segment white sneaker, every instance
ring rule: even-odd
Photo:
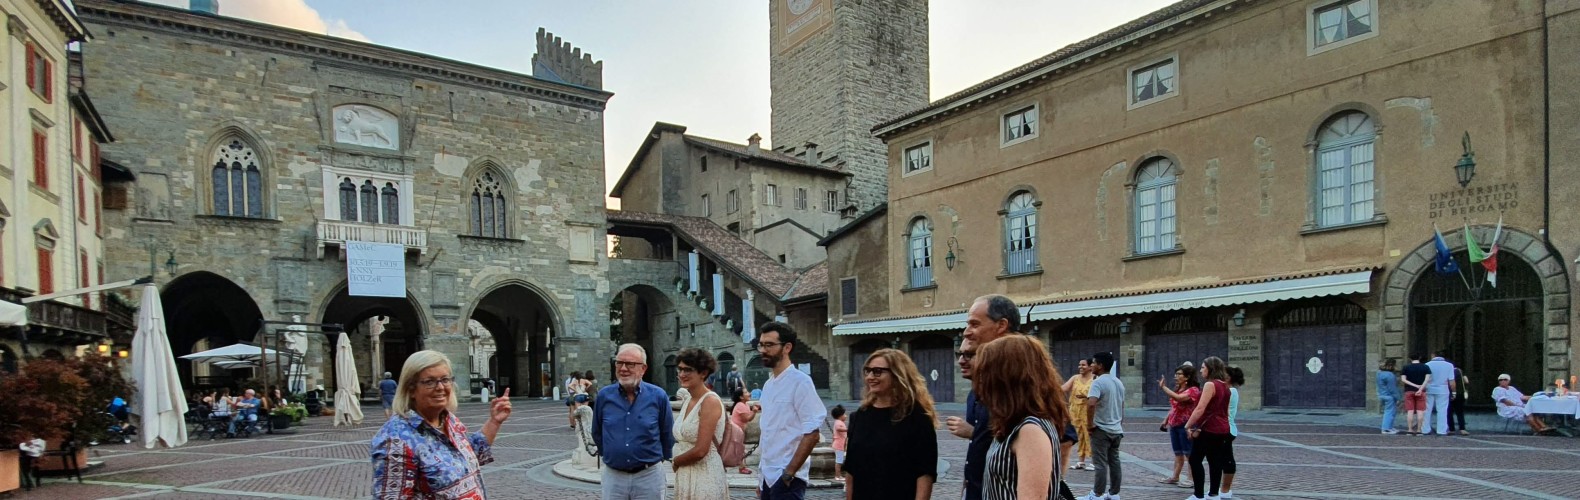
[[[1221,500],[1231,500],[1234,498],[1232,492],[1223,492],[1217,497]]]
[[[1187,498],[1186,500],[1207,500],[1193,495],[1192,496]]]
[[[1088,495],[1082,496],[1077,500],[1106,500],[1107,496],[1100,496],[1093,492],[1089,492]]]

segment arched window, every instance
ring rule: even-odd
[[[375,223],[379,223],[378,190],[371,180],[365,180],[360,189],[360,219],[362,222]]]
[[[471,235],[484,237],[507,238],[507,205],[503,181],[493,170],[489,169],[477,176],[473,183],[470,202],[471,222]]]
[[[909,285],[913,288],[931,285],[933,281],[932,266],[932,227],[930,221],[925,218],[918,218],[911,225],[907,236],[908,248]]]
[[[1011,197],[1003,213],[1006,219],[1005,226],[1005,273],[1011,275],[1032,272],[1039,267],[1036,248],[1037,226],[1037,204],[1031,192],[1023,191]]]
[[[381,193],[383,213],[383,223],[388,224],[400,224],[400,210],[398,190],[393,183],[387,182],[382,189]]]
[[[1316,154],[1316,221],[1319,228],[1370,221],[1374,218],[1374,148],[1376,132],[1373,122],[1366,113],[1351,111],[1332,117],[1320,129]]]
[[[1176,188],[1177,174],[1174,162],[1170,159],[1159,157],[1144,163],[1138,171],[1136,178],[1134,216],[1135,254],[1157,253],[1176,249]]]
[[[339,204],[341,220],[348,221],[358,221],[357,186],[350,178],[344,178],[339,185]]]
[[[214,153],[214,162],[212,166],[213,212],[216,215],[259,218],[263,217],[262,173],[258,163],[258,157],[252,147],[236,137],[221,141]]]

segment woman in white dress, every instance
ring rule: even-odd
[[[717,395],[706,387],[706,380],[717,368],[717,362],[710,353],[701,349],[689,348],[680,351],[676,358],[682,397],[681,416],[673,430],[677,450],[688,450],[675,456],[672,461],[675,474],[675,500],[728,500],[728,485],[722,460],[716,447],[723,438],[725,423],[724,405]]]

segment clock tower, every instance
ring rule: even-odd
[[[811,152],[820,163],[853,173],[839,203],[861,212],[887,200],[887,147],[870,133],[873,125],[928,104],[928,0],[770,0],[772,141],[779,150],[801,155]]]

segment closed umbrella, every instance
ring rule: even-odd
[[[144,448],[153,448],[157,446],[178,447],[187,441],[187,428],[184,422],[184,415],[188,409],[166,332],[165,320],[157,286],[151,284],[144,286],[138,315],[137,328],[132,344],[131,360],[135,391],[130,411],[137,418]]]
[[[342,331],[339,335],[336,350],[336,381],[337,389],[335,397],[335,406],[336,410],[334,422],[334,426],[360,424],[364,417],[360,407],[360,388],[352,348],[347,334]]]

